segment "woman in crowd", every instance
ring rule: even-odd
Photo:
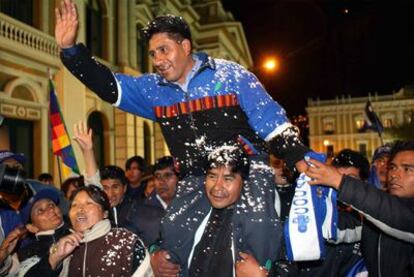
[[[149,261],[149,256],[140,239],[134,233],[122,228],[112,228],[108,218],[110,206],[109,201],[105,193],[98,187],[91,185],[91,186],[79,188],[73,195],[70,209],[69,216],[74,232],[71,234],[62,238],[50,248],[50,253],[26,274],[26,276],[132,276],[134,273],[137,276],[146,276],[151,273]]]
[[[70,199],[73,193],[80,187],[84,186],[84,181],[83,176],[79,176],[81,177],[72,177],[68,178],[62,183],[61,188],[61,189],[64,194],[65,198]]]

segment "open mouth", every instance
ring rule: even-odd
[[[159,195],[160,194],[167,192],[168,192],[168,188],[159,188],[158,191]]]
[[[76,221],[80,223],[84,223],[87,222],[87,217],[85,216],[77,216],[76,219]]]

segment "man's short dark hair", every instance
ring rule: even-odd
[[[53,176],[51,174],[47,173],[42,173],[38,176],[38,180],[42,182],[43,181],[53,181]]]
[[[134,162],[137,163],[139,170],[143,172],[146,170],[146,163],[143,157],[139,156],[133,156],[126,161],[125,165],[125,169],[128,170],[129,170]]]
[[[232,173],[236,173],[240,174],[243,180],[247,180],[249,176],[250,163],[247,155],[241,147],[235,146],[228,146],[224,145],[213,150],[207,157],[206,172],[214,168],[217,168],[223,166],[230,167]]]
[[[100,171],[100,174],[101,180],[113,179],[117,179],[118,180],[124,185],[128,184],[127,183],[127,180],[125,176],[125,173],[123,169],[117,166],[111,165],[103,167]]]
[[[414,151],[414,141],[396,141],[393,146],[391,150],[390,157],[390,161],[395,158],[395,157],[399,152],[406,151]]]
[[[142,32],[146,40],[149,41],[153,35],[160,33],[166,33],[173,39],[177,41],[181,41],[187,38],[192,44],[192,41],[190,29],[187,23],[181,16],[177,16],[169,14],[167,15],[162,15],[155,18],[145,26],[142,30]]]
[[[153,172],[167,168],[171,168],[178,177],[179,173],[177,170],[175,161],[174,157],[170,156],[164,156],[156,160],[153,169],[154,169]]]
[[[359,169],[359,175],[362,180],[367,180],[369,175],[369,163],[367,159],[360,153],[352,150],[350,149],[344,149],[338,153],[332,161],[332,165],[335,167],[354,167],[358,169]]]
[[[68,178],[62,183],[61,188],[61,190],[64,192],[65,196],[68,191],[71,184],[72,184],[77,188],[84,186],[84,180],[83,176],[79,176],[81,177],[72,177]]]

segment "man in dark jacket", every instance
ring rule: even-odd
[[[406,142],[398,142],[393,146],[390,156],[388,175],[388,193],[385,192],[352,177],[340,173],[336,168],[311,160],[313,167],[309,167],[306,174],[313,179],[312,184],[325,184],[338,190],[338,200],[351,206],[365,216],[362,226],[358,220],[348,221],[346,225],[342,224],[338,237],[338,241],[347,242],[361,241],[362,254],[370,276],[413,276],[414,272],[414,152],[414,140]]]
[[[159,239],[161,218],[164,216],[165,212],[163,208],[149,205],[143,203],[136,197],[127,195],[127,182],[124,171],[120,167],[114,166],[106,166],[100,170],[101,184],[110,202],[111,208],[111,213],[112,225],[115,227],[124,227],[137,234],[144,241],[145,245],[149,245],[155,242]]]
[[[154,167],[155,188],[153,191],[143,203],[153,206],[159,207],[166,210],[173,200],[175,198],[177,186],[179,179],[179,173],[176,168],[175,159],[171,156],[165,156],[156,160]]]
[[[192,244],[194,230],[198,228],[200,221],[209,212],[209,203],[203,191],[203,164],[207,149],[214,146],[241,141],[252,155],[258,164],[266,165],[268,161],[268,150],[284,159],[290,167],[297,167],[302,171],[307,167],[302,158],[308,150],[300,141],[297,129],[289,123],[284,110],[269,96],[255,76],[240,65],[229,61],[214,59],[203,53],[193,54],[190,28],[183,18],[176,16],[159,16],[147,25],[143,32],[149,43],[149,53],[158,74],[144,74],[136,78],[120,74],[113,74],[109,69],[93,59],[85,46],[76,43],[77,30],[79,22],[75,4],[70,0],[66,0],[62,9],[58,10],[55,33],[57,43],[62,50],[62,62],[76,77],[105,101],[113,104],[123,110],[159,123],[171,153],[180,162],[180,173],[183,177],[178,186],[177,195],[172,203],[162,224],[163,232],[162,247],[168,250],[178,264],[185,266]],[[239,223],[249,235],[236,240],[240,247],[244,246],[250,251],[249,246],[254,240],[260,264],[276,257],[280,243],[277,239],[281,230],[274,207],[274,188],[272,172],[264,170],[265,166],[257,166],[252,169],[254,176],[260,175],[260,181],[252,176],[247,184],[250,188],[248,197],[255,203],[246,207],[245,217],[238,217]],[[197,218],[187,222],[183,225],[187,218]]]
[[[235,242],[235,238],[241,230],[234,220],[236,214],[242,213],[245,208],[245,204],[241,199],[241,194],[249,177],[249,159],[242,149],[236,146],[223,146],[215,149],[208,155],[208,160],[206,164],[205,191],[210,205],[210,209],[195,233],[193,245],[188,260],[187,268],[181,268],[182,273],[188,271],[188,276],[205,276],[226,277],[235,275],[235,269],[236,259],[240,259],[240,250]],[[156,276],[160,276],[177,274],[179,269],[170,263],[167,271],[165,267],[159,267],[153,264],[153,269]],[[162,255],[166,254],[161,251],[154,255]],[[164,262],[168,263],[167,259],[164,258]],[[258,271],[260,265],[256,264]]]

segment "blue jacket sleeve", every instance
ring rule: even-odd
[[[291,124],[287,118],[285,110],[275,101],[271,97],[266,91],[255,75],[243,68],[235,69],[239,76],[235,76],[239,81],[239,99],[241,107],[246,114],[250,125],[259,136],[268,142],[271,153],[285,161],[288,167],[292,170],[296,162],[302,159],[305,153],[310,149],[304,145],[300,139],[298,129]]]
[[[119,94],[117,101],[114,105],[123,110],[130,113],[155,121],[156,119],[153,109],[152,100],[156,91],[159,87],[157,84],[158,78],[153,74],[146,74],[139,77],[133,77],[128,75],[122,74],[116,74],[117,89]]]
[[[155,78],[150,77],[146,74],[139,77],[134,77],[121,74],[114,74],[110,69],[95,59],[83,44],[78,44],[70,48],[61,50],[61,59],[66,68],[80,81],[91,90],[97,94],[101,99],[114,105],[126,111],[155,121],[155,117],[153,112],[149,94],[155,88],[156,82]]]

